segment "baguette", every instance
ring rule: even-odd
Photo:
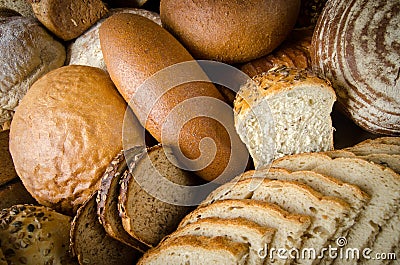
[[[188,160],[197,160],[183,163],[187,168],[195,170],[204,180],[212,180],[223,175],[229,177],[237,175],[248,163],[242,158],[242,154],[246,152],[245,148],[232,154],[229,132],[216,120],[204,115],[210,107],[200,103],[188,104],[197,100],[206,99],[214,100],[223,104],[223,97],[212,83],[204,82],[194,82],[182,84],[171,88],[169,86],[187,74],[182,72],[176,73],[173,67],[168,69],[165,76],[160,80],[152,79],[144,84],[145,80],[165,68],[176,64],[193,60],[193,58],[179,42],[167,31],[152,21],[139,15],[129,14],[115,14],[106,20],[100,27],[100,43],[106,65],[112,79],[122,95],[132,108],[142,125],[160,142],[166,143],[175,149],[175,155],[178,155],[178,149]],[[209,80],[197,63],[193,62],[190,67],[190,78],[200,78],[198,80]],[[213,139],[214,145],[204,145],[200,152],[200,141],[205,137]],[[173,132],[172,128],[176,128],[180,133]],[[185,117],[193,118],[186,122]],[[175,111],[182,106],[183,110]],[[181,80],[185,83],[189,80]],[[182,162],[182,156],[178,159]],[[181,125],[184,120],[186,124]],[[214,153],[214,157],[209,157]]]

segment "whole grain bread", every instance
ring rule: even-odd
[[[325,151],[333,149],[333,129],[330,115],[333,104],[336,99],[335,93],[328,83],[307,71],[280,67],[257,76],[240,88],[234,104],[235,114],[235,127],[240,137],[247,147],[253,159],[256,168],[267,166],[275,159],[285,155],[306,152]]]
[[[107,9],[104,3],[100,0],[93,0],[81,1],[65,0],[61,1],[53,0],[26,0],[31,3],[34,14],[43,25],[58,37],[66,41],[76,38],[89,28],[102,17],[107,13]]]
[[[100,221],[108,235],[142,252],[148,251],[148,246],[137,240],[131,236],[124,230],[118,208],[118,202],[120,190],[120,181],[124,174],[128,174],[128,166],[123,152],[120,152],[114,159],[107,168],[101,180],[100,188],[97,194],[96,203],[97,201],[97,213]],[[143,147],[137,147],[138,151],[142,151]]]
[[[196,176],[179,168],[170,161],[165,152],[171,154],[169,148],[158,145],[147,149],[143,148],[141,152],[125,153],[130,173],[126,172],[121,179],[119,200],[118,207],[124,229],[133,237],[137,240],[148,246],[156,246],[162,238],[174,231],[183,217],[194,208],[191,204],[187,204],[179,200],[186,196],[190,197],[195,195],[179,190],[179,186],[186,187],[200,184]]]
[[[193,223],[188,224],[172,233],[162,240],[170,240],[171,238],[188,235],[214,237],[223,236],[235,242],[243,243],[248,246],[249,250],[248,264],[256,265],[260,265],[264,264],[264,258],[260,255],[260,251],[264,249],[271,244],[276,230],[274,229],[263,226],[244,218],[224,219],[216,217],[207,218],[201,219]]]
[[[291,214],[276,205],[265,202],[249,199],[227,199],[213,202],[214,203],[198,208],[186,216],[179,225],[178,230],[191,223],[194,223],[201,219],[215,217],[225,219],[244,218],[259,224],[259,225],[276,229],[274,239],[269,247],[275,249],[282,248],[289,249],[296,248],[300,249],[304,238],[311,224],[311,218],[306,215]],[[268,252],[264,254],[267,264],[273,260],[277,264],[287,264],[288,260],[277,258],[275,254]]]
[[[65,60],[65,50],[64,46],[50,35],[36,19],[18,16],[0,18],[0,55],[0,128],[8,129],[15,109],[30,87],[35,81],[48,72],[62,66]]]
[[[108,75],[103,71],[94,67],[73,65],[61,67],[47,74],[40,79],[30,88],[18,107],[10,128],[10,150],[18,176],[21,178],[26,188],[40,204],[46,205],[72,215],[80,205],[100,187],[100,178],[111,161],[122,149],[122,133],[127,105],[116,89]]]
[[[139,260],[138,265],[153,265],[176,264],[185,264],[200,265],[204,264],[215,265],[221,264],[232,265],[243,265],[247,264],[248,254],[248,246],[243,243],[234,242],[224,237],[211,237],[187,235],[188,236],[175,237],[168,240],[156,247],[145,253],[143,257]]]
[[[380,232],[380,228],[395,214],[400,200],[400,176],[391,169],[357,158],[338,158],[332,159],[326,155],[314,153],[315,154],[301,154],[284,157],[274,161],[272,167],[282,167],[292,171],[299,170],[310,170],[327,175],[358,186],[365,192],[369,194],[371,198],[370,202],[360,214],[358,220],[349,230],[347,238],[348,240],[347,248],[357,248],[361,249],[372,245],[376,236]],[[343,260],[337,260],[339,264]]]
[[[76,260],[72,258],[69,252],[69,234],[71,217],[58,213],[51,209],[43,206],[20,204],[1,210],[0,215],[0,231],[1,245],[0,247],[4,254],[8,264],[32,264],[33,261],[36,264],[49,264],[72,265],[78,264]]]
[[[72,253],[78,260],[80,265],[92,264],[101,265],[111,265],[132,264],[138,260],[141,257],[142,253],[124,244],[108,235],[101,224],[98,219],[97,213],[96,194],[94,194],[79,208],[72,222],[70,233],[70,246]]]

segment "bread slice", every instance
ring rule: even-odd
[[[275,235],[270,247],[275,249],[284,248],[288,250],[294,248],[300,248],[305,235],[311,223],[311,218],[306,215],[291,214],[276,205],[265,202],[248,199],[230,199],[226,200],[220,200],[206,206],[198,208],[186,216],[179,225],[178,229],[181,229],[188,224],[197,222],[198,220],[206,218],[215,217],[225,219],[244,218],[263,226],[276,229]],[[275,253],[267,253],[264,254],[267,260],[274,260],[276,264],[286,264],[287,260],[280,259],[276,257]]]
[[[243,218],[223,219],[216,217],[211,217],[198,220],[179,229],[165,238],[166,240],[170,240],[170,238],[187,235],[205,236],[210,237],[223,236],[235,242],[245,243],[249,249],[249,255],[248,264],[257,265],[263,264],[264,260],[260,254],[259,251],[266,248],[272,241],[276,230],[274,229],[262,226],[256,223]]]
[[[129,173],[128,168],[124,154],[124,152],[120,152],[114,159],[106,170],[101,180],[101,185],[96,197],[97,205],[97,212],[100,222],[103,226],[107,234],[123,243],[128,245],[142,252],[148,251],[149,246],[139,241],[132,237],[124,230],[118,209],[118,198],[120,190],[120,186],[119,183],[122,176]],[[131,153],[143,151],[144,147],[137,147],[128,151]]]
[[[362,156],[372,154],[393,154],[400,155],[400,145],[388,144],[384,143],[366,142],[362,142],[351,147],[345,148],[344,149],[345,151],[349,151],[359,156]]]
[[[381,144],[396,145],[400,145],[400,137],[390,136],[382,136],[384,137],[380,137],[372,139],[368,139],[361,142],[358,144]]]
[[[202,264],[213,265],[225,264],[228,265],[242,265],[247,264],[248,254],[248,246],[243,243],[234,242],[224,237],[211,237],[187,235],[188,236],[175,237],[163,242],[163,243],[147,252],[139,261],[136,265],[154,265],[177,264],[204,265]]]
[[[274,161],[272,167],[282,167],[292,171],[299,170],[310,170],[327,175],[358,186],[365,192],[369,194],[371,198],[370,202],[360,214],[358,220],[349,231],[347,247],[361,249],[371,246],[381,227],[393,216],[397,209],[400,202],[400,176],[391,169],[357,158],[337,158],[333,159],[323,154],[301,154],[289,156]]]
[[[96,194],[94,194],[78,209],[77,213],[72,222],[70,234],[70,247],[74,256],[78,258],[79,264],[114,265],[129,264],[134,264],[142,254],[138,251],[109,236],[104,229],[98,219],[97,213]]]
[[[296,261],[301,264],[311,264],[320,252],[320,251],[327,243],[330,238],[340,235],[350,227],[355,221],[349,218],[350,206],[344,201],[335,197],[326,197],[306,185],[291,181],[270,180],[266,171],[266,177],[252,193],[250,190],[252,179],[247,179],[240,181],[233,186],[231,190],[223,195],[220,199],[235,199],[250,198],[254,200],[264,201],[278,205],[285,210],[289,212],[311,216],[313,218],[312,223],[309,229],[306,233],[306,237],[302,244],[303,248],[311,248],[316,251],[314,259],[303,259]]]
[[[240,137],[247,147],[254,161],[256,169],[269,164],[272,160],[285,155],[305,152],[320,151],[325,151],[333,149],[333,129],[330,115],[336,96],[334,91],[329,84],[315,76],[305,70],[300,70],[282,67],[272,69],[265,73],[257,76],[240,88],[234,104],[235,116],[235,127]]]
[[[69,234],[71,217],[59,213],[47,207],[34,205],[20,204],[1,210],[0,215],[0,248],[4,255],[7,264],[49,264],[72,265],[78,265],[77,261],[70,255],[68,247],[69,239]]]
[[[194,208],[191,204],[183,204],[187,201],[190,201],[190,197],[195,195],[186,192],[185,187],[191,186],[199,184],[199,178],[177,167],[169,161],[165,153],[166,152],[172,155],[172,151],[165,146],[157,145],[131,157],[126,157],[131,173],[125,174],[121,180],[120,194],[118,207],[124,229],[133,237],[137,240],[147,245],[152,246],[157,245],[162,238],[175,230],[182,218]]]

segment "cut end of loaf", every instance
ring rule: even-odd
[[[268,165],[275,159],[286,155],[306,152],[327,151],[333,149],[333,129],[330,114],[336,98],[334,91],[329,84],[304,70],[299,70],[280,67],[256,76],[247,84],[241,87],[235,102],[235,127],[241,139],[247,146],[257,168]]]

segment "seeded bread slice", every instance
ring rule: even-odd
[[[225,219],[244,218],[263,226],[276,229],[275,235],[270,247],[273,248],[284,248],[288,249],[295,248],[300,248],[303,239],[307,230],[311,224],[311,217],[304,215],[291,214],[276,205],[265,202],[248,199],[241,199],[237,200],[233,199],[231,200],[220,200],[206,206],[198,208],[186,216],[179,225],[178,230],[191,223],[194,223],[201,219],[215,217]],[[267,253],[267,262],[271,259],[275,259],[275,264],[286,264],[288,260],[278,259],[274,256],[270,257],[269,253]]]
[[[344,201],[335,197],[325,197],[320,193],[305,185],[297,182],[290,181],[270,180],[267,175],[253,192],[250,188],[253,180],[249,179],[241,180],[233,186],[231,190],[223,195],[220,199],[237,199],[250,198],[254,200],[264,201],[278,205],[285,210],[289,212],[311,216],[313,218],[312,223],[302,244],[303,248],[313,248],[318,255],[321,249],[326,245],[329,239],[335,236],[343,234],[355,221],[349,218],[350,206]],[[310,264],[314,261],[310,259],[304,259],[296,261],[301,264]]]
[[[172,154],[171,150],[160,145],[157,145],[131,157],[127,157],[129,169],[132,173],[125,174],[121,180],[120,194],[118,207],[124,229],[133,237],[139,241],[150,246],[156,246],[162,238],[174,231],[184,216],[191,211],[195,207],[183,205],[174,201],[177,196],[192,196],[192,194],[187,194],[181,195],[177,187],[170,184],[171,183],[183,186],[191,186],[199,184],[199,178],[177,167],[169,161],[164,151],[168,152]]]
[[[0,239],[1,243],[0,247],[8,263],[17,265],[24,264],[49,264],[72,265],[79,264],[70,255],[68,247],[70,225],[71,217],[58,213],[51,209],[43,206],[25,205],[15,205],[11,207],[3,209],[0,213]]]
[[[149,246],[144,244],[132,237],[124,230],[118,209],[118,198],[120,190],[120,186],[119,183],[122,176],[129,173],[128,168],[124,154],[121,151],[114,159],[106,170],[101,180],[101,185],[97,195],[97,212],[100,221],[107,233],[112,237],[142,252],[148,251]],[[143,147],[137,147],[128,151],[132,153],[143,151]]]
[[[243,218],[223,219],[215,217],[204,218],[183,227],[166,237],[166,240],[170,240],[170,238],[187,235],[205,236],[209,237],[222,236],[227,238],[235,242],[243,243],[247,245],[249,249],[249,255],[248,264],[257,265],[261,265],[264,261],[259,252],[267,247],[272,241],[276,230],[274,229],[262,226],[256,223]]]
[[[391,169],[357,158],[337,158],[333,159],[323,154],[301,154],[289,156],[274,161],[272,167],[282,167],[292,171],[299,170],[310,170],[327,175],[358,186],[372,197],[365,210],[361,212],[357,221],[349,231],[348,236],[348,248],[356,248],[361,249],[371,246],[380,229],[395,213],[400,202],[400,176]],[[338,259],[337,263],[341,263]]]
[[[260,75],[255,76],[251,81],[241,87],[234,102],[235,118],[235,127],[240,137],[247,147],[253,159],[256,169],[269,165],[272,160],[285,155],[305,152],[333,150],[333,129],[330,115],[336,96],[331,86],[323,80],[305,70],[293,69],[281,67],[272,69]]]
[[[222,264],[231,265],[242,265],[247,264],[248,252],[248,246],[243,243],[234,242],[224,237],[211,237],[187,235],[188,236],[175,237],[165,241],[163,243],[147,252],[139,261],[136,265],[162,265],[169,264],[212,265],[218,265]]]
[[[78,209],[77,213],[72,222],[70,234],[70,246],[73,254],[78,260],[81,265],[93,264],[100,265],[111,265],[132,264],[137,261],[141,254],[140,252],[116,240],[108,235],[100,223],[97,214],[96,193]]]

